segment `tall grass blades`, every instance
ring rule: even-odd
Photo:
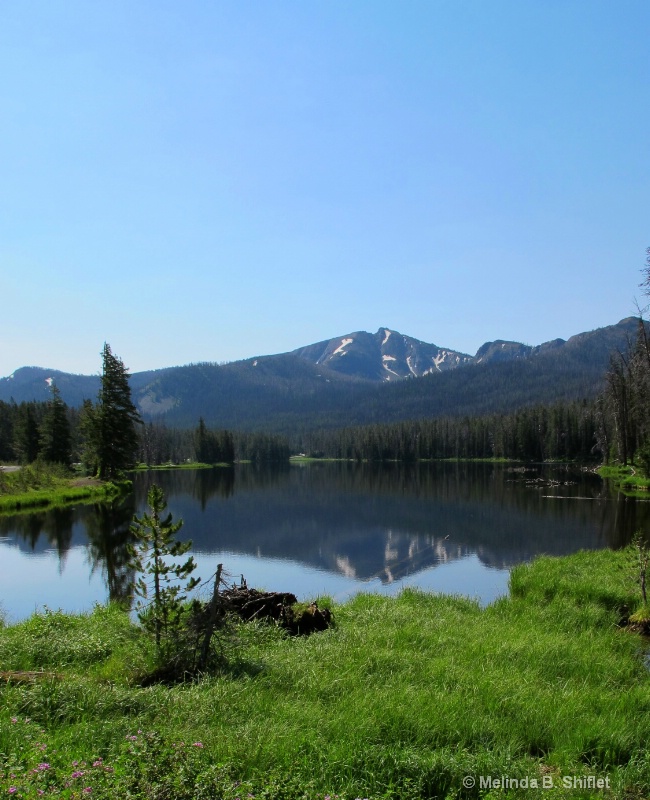
[[[336,627],[308,638],[288,637],[272,626],[241,624],[237,647],[214,675],[183,684],[142,688],[140,679],[156,660],[150,641],[122,610],[98,608],[88,616],[67,617],[53,612],[0,630],[0,657],[4,668],[0,711],[1,793],[31,798],[41,791],[65,797],[106,797],[243,798],[411,800],[418,798],[620,798],[639,799],[650,794],[650,685],[640,638],[619,627],[620,608],[639,595],[629,572],[630,553],[601,552],[538,561],[512,571],[512,596],[483,609],[469,599],[406,591],[394,599],[364,594],[335,609]],[[41,670],[50,674],[41,678],[18,673]]]

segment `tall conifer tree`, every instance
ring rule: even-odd
[[[127,369],[120,358],[113,354],[109,345],[105,342],[102,354],[103,367],[97,405],[91,409],[87,407],[85,423],[87,438],[88,461],[94,464],[101,479],[110,479],[123,470],[131,468],[135,465],[138,446],[138,438],[136,426],[141,420],[136,408],[132,401]]]
[[[21,463],[28,464],[36,460],[39,453],[40,445],[40,437],[35,402],[23,403],[17,408],[14,429],[14,438],[13,443],[14,451]]]
[[[40,435],[40,455],[45,461],[55,463],[70,464],[71,444],[71,435],[66,406],[62,400],[57,386],[52,382],[51,387],[51,398],[41,426]]]

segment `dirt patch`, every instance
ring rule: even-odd
[[[99,479],[91,477],[80,477],[82,478],[77,478],[70,481],[70,487],[99,487],[103,484]]]

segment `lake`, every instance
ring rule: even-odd
[[[200,577],[207,582],[221,562],[234,583],[243,575],[251,587],[294,592],[301,600],[327,595],[339,602],[361,591],[394,594],[406,586],[476,597],[483,605],[506,593],[510,567],[542,554],[563,555],[582,549],[617,548],[626,544],[637,529],[647,530],[650,503],[624,498],[591,472],[574,467],[521,467],[476,463],[426,463],[412,466],[334,463],[297,464],[269,471],[245,464],[232,469],[156,471],[135,474],[133,494],[111,505],[79,506],[24,515],[0,516],[0,607],[9,621],[17,621],[44,607],[74,611],[89,610],[94,604],[129,596],[133,575],[128,566],[129,523],[145,509],[147,489],[153,481],[162,487],[175,520],[185,520],[179,538],[191,539]]]

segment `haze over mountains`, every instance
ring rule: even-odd
[[[535,346],[501,340],[483,344],[474,356],[422,341],[383,327],[374,334],[360,331],[305,346],[284,354],[260,356],[222,365],[203,363],[131,374],[132,396],[145,420],[158,419],[175,426],[195,426],[200,416],[211,426],[247,429],[290,430],[296,427],[331,426],[384,422],[443,414],[474,414],[510,410],[522,405],[591,398],[599,394],[612,351],[624,350],[636,334],[639,319],[631,317],[611,326],[575,335],[568,340],[557,339]],[[0,381],[0,401],[48,400],[52,381],[56,382],[65,403],[79,407],[85,399],[96,399],[100,376],[82,376],[39,367],[23,367]],[[128,354],[120,354],[128,365]]]

